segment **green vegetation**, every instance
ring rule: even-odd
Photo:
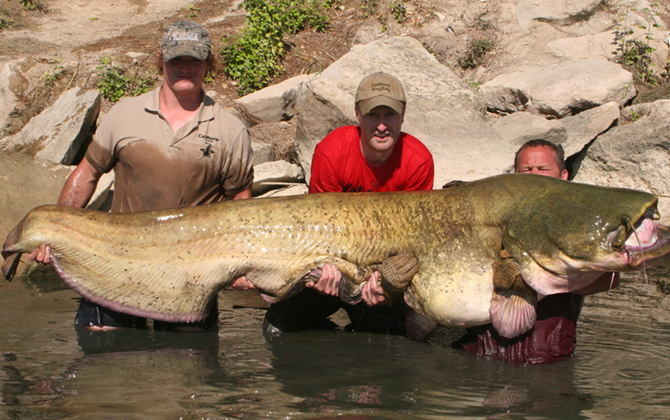
[[[8,28],[12,26],[13,24],[13,20],[10,18],[0,17],[0,31]]]
[[[465,69],[474,68],[482,64],[483,59],[486,53],[493,49],[494,43],[487,39],[478,39],[470,41],[468,50],[463,57],[459,58],[458,61],[459,66]]]
[[[200,10],[194,4],[190,4],[184,9],[188,12],[187,19],[192,19],[198,16],[197,12]]]
[[[615,60],[630,70],[633,70],[644,82],[652,84],[657,84],[653,71],[651,67],[653,65],[651,54],[655,49],[650,46],[648,42],[653,38],[646,36],[646,42],[627,38],[634,33],[632,29],[628,30],[618,31],[614,31],[617,48],[612,54],[615,55]]]
[[[119,66],[112,64],[112,57],[102,57],[102,65],[95,68],[103,71],[97,82],[98,89],[103,97],[111,102],[115,102],[124,96],[137,96],[147,92],[152,88],[155,82],[154,78],[136,74],[132,77],[125,75],[126,70]]]
[[[634,122],[638,120],[640,116],[639,113],[634,110],[632,110],[630,114],[630,118],[632,122]]]
[[[243,0],[244,6],[247,12],[245,24],[241,35],[230,41],[220,50],[225,65],[224,72],[226,76],[238,82],[238,94],[243,95],[256,91],[268,85],[272,77],[281,74],[285,71],[280,61],[285,52],[285,44],[283,40],[285,34],[294,34],[302,30],[308,25],[318,32],[324,32],[328,25],[328,21],[323,4],[314,0]]]
[[[41,75],[40,79],[46,87],[50,87],[54,85],[56,81],[57,81],[64,75],[64,70],[63,66],[58,64],[54,64],[46,71]],[[57,62],[61,62],[58,59]]]
[[[407,10],[405,6],[406,0],[393,0],[390,5],[390,11],[394,18],[397,23],[402,24],[407,18]]]
[[[45,5],[40,1],[42,0],[21,0],[21,4],[25,9],[33,11],[34,10],[43,11],[43,12],[47,10]]]

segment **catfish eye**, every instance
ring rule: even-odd
[[[625,226],[620,226],[617,230],[610,232],[607,236],[607,242],[611,248],[617,249],[621,249],[624,247],[627,237],[627,231]]]

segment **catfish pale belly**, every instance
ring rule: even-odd
[[[31,211],[8,237],[3,250],[5,278],[12,279],[20,255],[47,243],[53,249],[53,266],[64,281],[84,298],[118,311],[165,321],[197,321],[205,317],[217,292],[242,275],[252,282],[268,301],[277,301],[298,291],[313,270],[327,263],[335,264],[347,278],[339,296],[350,302],[360,301],[360,291],[369,274],[391,256],[400,253],[414,255],[419,269],[403,290],[405,301],[417,312],[443,325],[474,326],[491,322],[505,336],[512,337],[533,328],[535,301],[546,295],[577,290],[590,284],[604,272],[634,270],[664,261],[670,252],[668,229],[655,223],[657,198],[645,192],[578,184],[541,176],[511,174],[488,178],[446,190],[390,193],[332,193],[226,202],[189,208],[129,214],[112,214],[55,206],[39,207]]]

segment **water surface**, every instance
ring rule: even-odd
[[[641,274],[625,275],[619,288],[608,293],[587,298],[580,320],[576,357],[549,366],[514,365],[473,356],[448,346],[461,330],[442,328],[428,344],[413,342],[403,337],[362,333],[313,331],[287,334],[278,339],[265,340],[260,327],[265,310],[255,295],[241,292],[222,292],[219,297],[221,330],[217,333],[168,333],[149,330],[121,330],[109,333],[76,332],[72,324],[77,305],[77,295],[68,290],[45,291],[21,282],[0,283],[0,350],[2,358],[0,417],[10,419],[255,419],[259,418],[298,419],[318,418],[361,419],[446,419],[450,418],[543,419],[670,418],[670,312],[670,300],[657,285],[670,280],[667,270],[651,270],[647,287]]]

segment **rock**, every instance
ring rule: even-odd
[[[37,160],[24,154],[12,152],[0,152],[0,216],[0,236],[3,242],[10,230],[14,228],[30,209],[41,205],[55,204],[65,181],[70,174],[73,168],[44,161]]]
[[[543,139],[558,144],[563,144],[567,139],[567,131],[563,123],[559,120],[547,120],[546,118],[525,112],[518,112],[508,116],[497,119],[491,125],[498,135],[509,142],[513,146],[517,148],[529,140],[538,139]]]
[[[304,183],[304,176],[300,166],[283,161],[275,161],[261,164],[254,167],[254,181],[252,187],[252,195],[255,197],[266,193],[271,190],[284,187],[288,184],[300,183]]]
[[[287,120],[293,117],[294,113],[293,107],[297,96],[304,83],[314,76],[306,75],[300,75],[284,81],[276,85],[272,85],[258,91],[245,96],[235,101],[240,104],[244,105],[249,113],[262,120],[275,122]]]
[[[610,128],[618,119],[620,115],[618,104],[612,102],[583,112],[578,115],[557,120],[548,120],[543,117],[524,112],[515,113],[505,117],[494,120],[491,125],[498,134],[516,148],[530,140],[537,139],[543,139],[563,146],[566,158],[579,152],[595,138]]]
[[[114,181],[114,172],[110,171],[109,173],[103,174],[99,180],[95,191],[86,208],[93,210],[109,211],[111,207],[111,202],[108,198]]]
[[[297,118],[296,142],[300,161],[307,177],[310,172],[312,155],[316,144],[332,130],[343,125],[356,124],[354,105],[355,90],[362,78],[376,71],[382,70],[395,75],[403,83],[408,99],[404,123],[402,129],[420,139],[429,149],[433,155],[436,169],[435,180],[436,188],[453,179],[471,180],[502,173],[513,162],[514,150],[487,125],[483,118],[483,104],[475,93],[448,68],[442,65],[413,38],[405,37],[384,37],[365,45],[357,45],[308,84],[296,102]]]
[[[567,27],[573,25],[582,21],[587,20],[587,16],[594,14],[601,4],[601,0],[519,0],[516,13],[518,23],[526,33],[530,32],[535,26],[541,23],[548,23],[563,27]],[[598,25],[591,30],[598,32],[611,26],[611,20],[607,26]]]
[[[281,121],[279,122],[272,122],[262,123],[254,126],[249,129],[252,142],[252,146],[254,149],[254,166],[267,162],[278,160],[290,160],[295,136],[295,124],[287,121]]]
[[[607,186],[641,189],[659,195],[670,196],[670,177],[667,170],[670,159],[670,100],[661,100],[650,104],[636,105],[627,109],[623,116],[635,115],[635,122],[614,127],[596,139],[577,163],[575,181]],[[663,218],[662,223],[666,224],[670,223],[670,200],[661,197],[659,209]]]
[[[308,189],[307,185],[303,183],[289,185],[281,188],[271,190],[264,194],[258,197],[278,197],[308,194]]]
[[[487,107],[493,111],[509,112],[509,107],[502,109],[496,108],[496,103],[500,101],[500,97],[511,90],[518,90],[529,99],[525,106],[527,111],[561,118],[581,112],[608,102],[615,102],[622,106],[630,101],[636,95],[632,74],[616,64],[602,60],[585,59],[583,60],[574,60],[547,67],[537,67],[499,76],[483,84],[480,88],[480,92],[487,102]]]
[[[0,70],[0,129],[4,128],[11,113],[13,111],[18,99],[18,95],[22,93],[30,83],[26,77],[22,73],[20,67],[21,63],[25,62],[25,58],[18,60],[12,60],[4,64]]]
[[[613,44],[616,35],[611,31],[607,31],[601,33],[576,37],[570,37],[558,39],[547,43],[547,46],[551,49],[552,53],[558,57],[571,60],[578,59],[593,59],[608,60],[612,59],[616,50],[617,46]]]
[[[252,148],[254,152],[253,166],[255,167],[264,163],[271,162],[273,161],[273,153],[271,145],[263,142],[257,141],[252,140]]]
[[[587,110],[571,117],[567,117],[560,120],[567,130],[567,140],[563,145],[566,157],[570,156],[579,152],[595,138],[609,129],[612,125],[616,123],[620,116],[620,112],[619,105],[615,102],[610,102],[598,107]]]
[[[0,140],[0,149],[8,151],[19,151],[44,160],[62,164],[70,164],[74,162],[86,140],[89,136],[100,109],[100,93],[96,90],[91,90],[81,93],[79,87],[75,87],[66,92],[50,107],[34,118],[18,133]]]

